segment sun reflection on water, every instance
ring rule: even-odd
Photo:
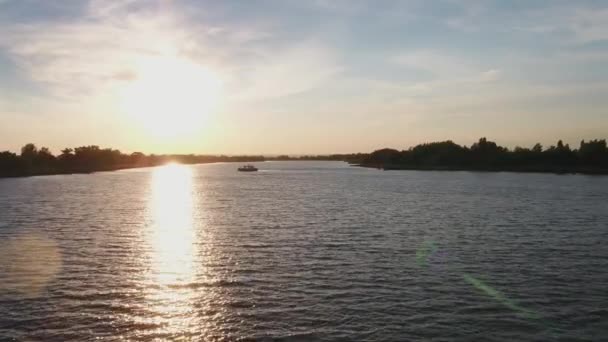
[[[192,168],[174,163],[154,169],[151,180],[151,193],[149,207],[149,213],[151,221],[148,233],[149,242],[151,247],[150,251],[149,292],[147,297],[151,308],[157,315],[154,319],[155,323],[161,324],[164,333],[182,335],[195,329],[193,319],[193,305],[195,294],[191,286],[194,282],[197,274],[196,263],[197,248],[193,214],[195,209]]]

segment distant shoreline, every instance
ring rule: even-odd
[[[123,166],[109,169],[105,169],[76,171],[72,171],[41,173],[22,175],[4,176],[0,176],[0,179],[5,178],[22,178],[42,176],[67,175],[77,175],[90,174],[102,172],[110,172],[133,169],[160,167],[172,163],[173,161],[154,165],[139,165]],[[254,161],[261,163],[276,161],[292,161],[296,162],[313,161],[337,161],[342,162],[341,160],[321,159],[314,160],[312,159],[299,159],[294,158],[290,159],[278,159],[258,160]],[[199,165],[208,164],[231,163],[235,163],[252,162],[245,160],[232,160],[230,161],[213,161],[190,163],[175,162],[180,165]]]
[[[275,161],[333,160],[337,161],[350,160],[350,155],[304,155],[296,157],[285,155],[266,157],[261,155],[255,156],[197,155],[192,154],[146,155],[140,152],[125,154],[117,150],[106,148],[100,148],[96,145],[73,148],[67,148],[61,151],[60,155],[55,156],[48,149],[43,147],[39,149],[33,144],[26,144],[19,155],[8,151],[0,152],[0,178],[9,178],[54,175],[83,174],[114,171],[138,168],[159,166],[170,163],[176,163],[188,165],[225,162],[244,163]]]
[[[350,166],[357,167],[378,169],[386,171],[435,171],[458,172],[464,171],[467,172],[501,172],[524,173],[541,173],[565,175],[569,174],[598,175],[608,175],[608,169],[551,169],[541,167],[537,168],[530,167],[528,168],[474,168],[452,167],[436,167],[396,166],[386,165],[382,166],[367,164],[350,164]]]
[[[559,140],[556,145],[544,149],[539,142],[531,148],[516,147],[512,149],[500,146],[485,138],[481,138],[469,147],[459,145],[449,140],[445,141],[420,144],[405,150],[398,150],[387,148],[376,150],[355,163],[359,166],[377,168],[385,170],[420,170],[453,171],[518,172],[566,174],[593,174],[604,175],[608,174],[608,147],[605,139],[582,140],[578,149],[571,149],[569,145]]]
[[[0,179],[5,178],[20,178],[42,176],[65,175],[76,175],[91,174],[101,172],[111,172],[123,170],[143,168],[160,167],[169,163],[162,163],[164,164],[150,165],[138,165],[124,166],[104,169],[90,170],[84,170],[80,171],[76,170],[70,171],[60,171],[56,172],[40,173],[20,175],[0,176]],[[183,164],[185,165],[204,164],[220,163],[218,162],[202,162],[198,163]]]
[[[501,172],[518,173],[537,173],[563,175],[573,175],[577,174],[586,175],[608,175],[608,169],[556,169],[534,168],[513,168],[509,169],[469,168],[447,167],[425,167],[403,166],[393,166],[387,165],[383,166],[352,163],[346,161],[341,161],[349,164],[349,166],[356,167],[378,169],[385,171],[433,171],[456,172],[486,172],[497,173]],[[5,178],[22,178],[42,176],[67,175],[77,175],[90,174],[102,172],[110,172],[133,169],[160,167],[169,163],[164,163],[155,165],[135,165],[118,167],[110,169],[102,169],[91,171],[83,171],[43,173],[36,174],[9,176],[0,176],[0,179]],[[300,159],[269,159],[256,162],[289,161],[301,162],[308,161],[340,161],[342,160],[334,160],[326,159],[322,160]],[[187,163],[177,163],[184,165],[196,165],[226,163],[241,163],[247,161],[211,161],[207,162]]]
[[[579,147],[575,149],[559,140],[556,145],[544,149],[539,142],[531,148],[516,147],[512,149],[500,146],[484,137],[469,147],[458,145],[450,140],[420,144],[405,150],[385,148],[368,153],[362,153],[292,156],[287,155],[269,156],[242,156],[178,154],[164,155],[148,155],[138,152],[128,154],[109,148],[101,148],[94,145],[63,149],[60,155],[55,156],[45,147],[39,149],[33,144],[26,144],[19,155],[8,151],[0,152],[0,177],[23,177],[41,175],[79,174],[164,165],[171,162],[183,164],[202,164],[220,162],[242,162],[247,163],[269,161],[343,161],[355,166],[391,170],[452,171],[509,172],[608,175],[608,147],[605,139],[582,140]]]

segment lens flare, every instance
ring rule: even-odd
[[[56,242],[42,234],[36,233],[24,234],[9,240],[0,245],[0,290],[14,292],[26,297],[39,297],[48,285],[56,276],[61,271],[62,265],[61,251]]]

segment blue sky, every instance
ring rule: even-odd
[[[405,148],[421,142],[451,139],[467,146],[483,135],[507,146],[555,143],[560,138],[576,146],[581,139],[604,138],[608,128],[608,3],[602,1],[366,1],[351,0],[271,1],[62,1],[0,0],[0,131],[0,149],[16,150],[29,141],[58,150],[63,147],[90,144],[116,147],[126,151],[214,153],[318,153],[369,151],[383,147]],[[157,69],[177,70],[171,76]]]

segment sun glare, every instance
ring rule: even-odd
[[[154,322],[163,325],[163,331],[170,334],[194,331],[200,327],[192,325],[193,320],[190,315],[193,309],[191,305],[195,296],[192,288],[187,285],[194,282],[200,270],[200,264],[196,262],[197,248],[197,235],[194,222],[195,200],[193,185],[193,173],[191,167],[172,163],[154,169],[151,178],[151,196],[148,210],[152,224],[148,227],[147,234],[150,247],[149,283],[155,285],[148,288],[147,297],[149,301],[149,305],[161,314],[154,318]]]
[[[218,76],[211,70],[188,60],[172,56],[142,58],[137,64],[135,77],[122,92],[122,109],[134,120],[134,124],[142,128],[146,133],[159,138],[173,138],[181,136],[194,134],[202,129],[218,103],[221,91],[221,82]]]

